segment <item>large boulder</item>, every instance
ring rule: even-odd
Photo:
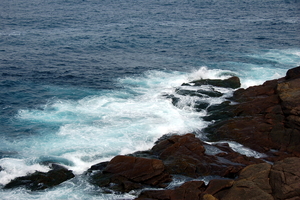
[[[222,190],[216,190],[216,192],[212,192],[208,191],[212,194],[217,198],[223,200],[239,200],[250,199],[273,200],[271,187],[269,183],[269,176],[271,165],[266,163],[262,163],[258,164],[249,165],[240,171],[239,178],[233,182],[230,186]]]
[[[92,167],[90,171],[92,171],[91,176],[91,182],[96,185],[118,191],[123,192],[128,192],[134,189],[138,189],[142,188],[146,186],[165,187],[167,186],[167,183],[171,181],[171,177],[168,172],[165,171],[165,166],[161,160],[155,159],[142,158],[130,156],[116,156],[107,164],[106,162],[104,166],[100,164],[96,165],[101,168],[100,169],[95,166]]]
[[[263,162],[260,159],[250,158],[233,151],[227,144],[219,144],[213,145],[205,144],[207,146],[211,146],[217,149],[221,152],[215,155],[210,155],[205,153],[205,148],[203,142],[193,134],[186,134],[184,135],[174,135],[162,140],[158,143],[151,149],[151,153],[156,156],[163,161],[166,167],[167,171],[172,174],[178,174],[196,178],[200,176],[215,175],[223,176],[228,177],[233,177],[245,166],[251,164]]]
[[[37,190],[41,190],[55,186],[74,177],[74,174],[69,170],[62,166],[56,164],[52,164],[52,169],[48,172],[47,173],[41,172],[36,171],[35,173],[25,176],[16,178],[3,187],[5,188],[3,189],[9,189],[19,187],[24,187],[28,189],[33,191]]]

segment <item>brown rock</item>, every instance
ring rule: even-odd
[[[263,85],[251,87],[244,89],[240,89],[235,92],[232,100],[238,102],[238,104],[225,107],[221,110],[219,122],[217,117],[207,117],[218,121],[217,122],[204,130],[210,134],[209,136],[213,141],[224,140],[231,140],[236,141],[259,152],[269,153],[269,155],[274,155],[269,149],[276,149],[289,154],[292,156],[296,155],[300,156],[300,76],[299,71],[300,67],[298,67],[288,71],[287,76],[284,78],[265,82]],[[228,118],[222,116],[224,113],[232,118]],[[218,113],[215,112],[211,114],[218,116]]]
[[[220,189],[212,190],[213,195],[218,198],[222,200],[241,199],[274,199],[271,195],[272,191],[271,187],[269,183],[269,176],[271,165],[266,163],[256,164],[250,165],[246,167],[242,170],[241,169],[239,177],[236,181],[228,182],[227,186],[224,182],[224,187],[220,187]],[[207,188],[206,192],[210,190],[210,185],[214,183],[216,180],[212,180],[209,184],[208,188]],[[220,185],[221,182],[217,181]]]
[[[162,159],[167,168],[170,173],[177,174],[182,174],[187,176],[196,177],[202,174],[208,173],[208,169],[200,163],[204,160],[203,159],[205,149],[202,142],[197,138],[196,138],[194,134],[187,134],[182,136],[176,135],[172,136],[168,139],[164,140],[160,142],[156,145],[151,150],[154,155],[158,155],[160,159]]]
[[[201,196],[201,194],[203,191],[204,182],[202,181],[190,181],[183,184],[179,187],[173,190],[150,190],[142,191],[142,192],[136,200],[149,199],[168,200],[200,200]]]
[[[194,134],[187,134],[182,136],[176,135],[172,136],[169,138],[161,141],[152,148],[151,152],[159,157],[164,163],[168,171],[172,174],[179,174],[192,177],[196,177],[210,175],[216,175],[230,177],[234,177],[245,165],[252,164],[261,162],[263,161],[253,158],[248,158],[237,153],[230,149],[227,144],[227,147],[218,145],[215,147],[221,148],[224,153],[215,155],[209,155],[205,154],[205,149],[203,145],[203,142],[196,138]]]
[[[205,189],[205,193],[213,195],[225,188],[229,188],[233,185],[234,181],[235,180],[227,180],[217,179],[213,179],[215,180],[211,180],[208,185],[206,191]]]
[[[293,68],[288,70],[286,74],[286,79],[289,79],[300,78],[300,65],[299,67]]]
[[[172,192],[174,191],[170,190],[144,190],[146,191],[142,191],[138,198],[135,198],[135,200],[170,200],[171,198]]]
[[[300,78],[296,79],[294,79],[289,81],[283,82],[278,84],[277,89],[277,91],[281,100],[282,100],[282,105],[288,110],[290,114],[297,115],[299,115],[300,113]]]
[[[244,200],[248,199],[263,200],[272,200],[274,199],[272,196],[261,189],[253,182],[245,179],[244,179],[236,181],[233,185],[232,188],[230,188],[227,194],[221,198],[219,199],[224,200]]]
[[[133,181],[137,182],[141,182],[150,180],[153,177],[162,174],[165,169],[165,167],[161,160],[153,159],[139,158],[128,156],[117,156],[112,159],[104,170],[104,173],[107,172],[120,175],[125,177]]]
[[[91,175],[91,182],[101,187],[107,187],[111,189],[123,192],[129,192],[130,190],[142,188],[146,185],[154,186],[159,187],[166,187],[167,183],[171,181],[171,177],[165,170],[165,166],[161,160],[144,158],[135,157],[129,156],[116,156],[106,166],[103,171],[96,172]]]
[[[210,194],[206,194],[205,195],[204,194],[202,198],[204,199],[202,200],[219,200],[217,198]]]
[[[241,170],[240,172],[239,179],[243,179],[251,181],[262,190],[267,193],[271,194],[272,192],[271,185],[270,187],[269,180],[269,175],[271,167],[271,165],[267,163],[262,163],[258,164],[250,165]]]
[[[281,200],[286,199],[295,198],[300,196],[300,158],[294,157],[290,157],[292,158],[287,158],[281,161],[276,162],[272,168],[270,174],[270,184],[272,187],[274,197]]]

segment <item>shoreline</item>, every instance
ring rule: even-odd
[[[127,155],[116,155],[112,160],[94,165],[85,173],[89,182],[102,188],[109,193],[118,192],[122,193],[135,192],[136,200],[157,199],[218,199],[222,200],[258,198],[265,199],[296,199],[300,194],[300,186],[297,182],[300,178],[298,170],[300,165],[300,66],[287,71],[286,77],[268,81],[261,85],[250,87],[246,89],[237,89],[231,98],[218,105],[210,106],[201,102],[197,105],[199,109],[206,109],[209,114],[202,119],[215,122],[204,129],[210,142],[204,142],[191,133],[180,135],[165,135],[156,142],[152,149]],[[51,170],[46,173],[39,172],[15,179],[3,187],[7,189],[19,187],[25,187],[30,190],[35,191],[53,187],[76,176],[71,171],[55,163],[51,163]],[[238,76],[223,80],[198,80],[182,84],[190,86],[209,85],[235,89],[240,87]],[[199,180],[186,182],[180,186],[169,189],[168,185],[173,179],[174,174],[195,179],[206,176],[217,176],[223,178],[211,180],[208,185]],[[233,150],[228,143],[216,143],[220,141],[233,141],[262,154],[267,157],[248,157]],[[176,93],[189,96],[198,95],[206,95],[216,97],[223,95],[216,91],[192,90],[178,89]],[[179,100],[173,96],[165,96],[171,99],[174,105]],[[213,148],[213,152],[208,150]],[[285,180],[280,177],[285,176]]]

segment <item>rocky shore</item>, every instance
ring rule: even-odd
[[[286,77],[266,82],[262,85],[236,90],[231,98],[221,104],[213,106],[200,102],[195,106],[200,109],[204,109],[209,113],[203,120],[215,122],[202,131],[208,136],[208,141],[202,141],[194,134],[190,133],[183,135],[165,135],[156,142],[151,150],[140,152],[136,152],[130,155],[118,155],[108,162],[99,163],[91,167],[85,174],[90,182],[102,188],[107,192],[136,192],[137,200],[149,200],[154,199],[169,200],[239,200],[253,199],[272,200],[300,200],[300,66],[287,71]],[[74,177],[73,173],[65,168],[56,164],[52,164],[52,169],[47,173],[37,172],[28,176],[16,178],[6,185],[3,189],[9,189],[22,186],[32,190],[42,190],[59,184]],[[220,87],[235,88],[240,87],[239,79],[235,76],[225,80],[198,80],[182,85],[196,86],[208,84]],[[257,152],[262,156],[249,157],[234,151],[228,143],[218,141],[228,141],[237,142]],[[178,89],[177,93],[183,95],[196,95],[221,96],[220,92],[213,92]],[[175,176],[186,177],[187,181],[180,185],[172,188],[168,185],[173,181]],[[198,177],[209,177],[215,177],[207,183],[200,181]],[[171,95],[165,97],[170,98],[174,105],[178,102],[177,98]]]

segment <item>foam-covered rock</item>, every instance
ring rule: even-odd
[[[174,135],[162,140],[158,143],[151,149],[151,153],[156,156],[163,161],[165,165],[167,170],[172,174],[178,174],[196,178],[200,176],[215,175],[223,176],[228,177],[233,177],[245,166],[251,164],[263,162],[260,159],[250,158],[233,151],[227,144],[218,144],[213,146],[218,149],[224,152],[216,155],[210,155],[205,153],[204,143],[198,138],[193,134],[187,134],[183,135]]]
[[[74,174],[69,170],[62,166],[56,164],[52,164],[52,169],[48,172],[45,173],[36,171],[35,173],[26,176],[20,177],[18,177],[10,182],[6,185],[5,184],[4,189],[9,189],[19,187],[24,187],[33,191],[37,190],[41,190],[53,187],[57,185],[74,177]]]

